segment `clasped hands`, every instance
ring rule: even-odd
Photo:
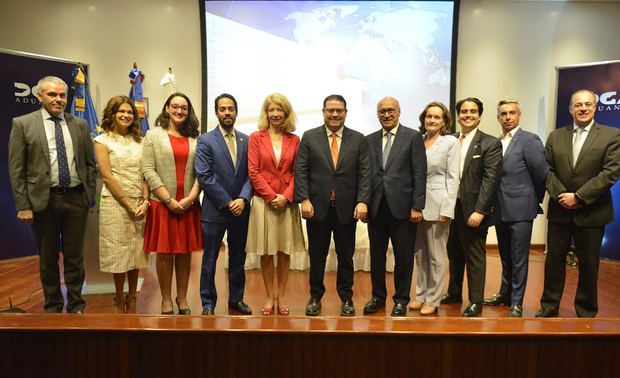
[[[175,200],[177,199],[171,198],[170,202],[166,205],[170,211],[174,213],[175,214],[180,215],[182,214],[191,207],[194,201],[191,197],[185,197],[179,201]]]
[[[564,192],[566,193],[563,193],[559,194],[558,199],[559,204],[564,208],[568,210],[574,210],[583,208],[583,207],[577,200],[576,194],[574,193]]]

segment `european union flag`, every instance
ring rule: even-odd
[[[142,134],[145,135],[149,128],[148,119],[146,114],[146,110],[144,100],[142,86],[142,82],[144,79],[144,73],[138,70],[134,63],[134,67],[130,73],[129,72],[130,81],[132,85],[128,97],[132,99],[137,109],[139,114]]]
[[[84,72],[84,68],[81,64],[77,64],[72,73],[74,84],[71,88],[75,90],[71,107],[70,113],[78,117],[85,119],[88,123],[91,135],[94,138],[102,132],[89,90],[88,78]]]

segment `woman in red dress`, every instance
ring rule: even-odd
[[[202,240],[200,222],[200,207],[197,199],[200,192],[194,169],[194,157],[197,137],[199,133],[199,122],[188,97],[181,93],[174,93],[168,98],[163,107],[162,112],[156,119],[154,128],[148,131],[144,139],[142,160],[144,177],[151,191],[151,206],[147,216],[144,246],[145,251],[157,253],[156,267],[162,298],[162,314],[174,314],[171,292],[173,270],[176,274],[177,294],[175,299],[180,315],[187,315],[191,313],[187,300],[187,292],[191,262],[191,256],[189,252],[202,250]]]

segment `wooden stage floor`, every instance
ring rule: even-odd
[[[0,262],[0,309],[9,307],[9,295],[13,304],[30,313],[43,313],[43,298],[38,273],[38,256],[24,258]],[[620,263],[611,261],[601,261],[598,287],[599,293],[599,312],[597,318],[620,318],[620,288],[617,284],[620,273]],[[533,317],[538,308],[543,285],[544,255],[537,251],[532,251],[530,256],[529,275],[524,304],[524,317]],[[388,300],[386,310],[372,315],[363,315],[363,306],[371,295],[370,273],[359,271],[354,274],[354,301],[357,317],[388,317],[392,306],[393,282],[392,273],[387,273]],[[305,306],[309,297],[308,271],[291,271],[284,303],[290,307],[291,316],[304,316]],[[150,268],[142,270],[141,275],[144,279],[142,289],[138,296],[137,310],[139,314],[160,314],[161,298],[153,263]],[[259,316],[265,299],[265,292],[260,270],[247,270],[246,275],[245,301],[254,309],[254,316]],[[577,267],[567,267],[567,279],[560,309],[560,317],[572,318],[576,317],[573,306],[578,274]],[[200,265],[202,253],[193,253],[188,300],[194,315],[199,315],[201,311],[199,292]],[[340,302],[335,289],[335,272],[327,272],[324,277],[327,290],[322,302],[323,306],[321,316],[339,316]],[[489,296],[498,291],[500,283],[501,264],[497,251],[491,249],[487,256],[487,270],[485,296]],[[228,315],[227,300],[228,285],[224,265],[223,253],[218,261],[216,279],[219,297],[215,315]],[[112,294],[85,295],[87,306],[86,311],[90,314],[106,314],[113,313]],[[467,291],[465,287],[463,305],[441,305],[437,314],[429,317],[459,317],[462,310],[467,305]],[[482,318],[507,318],[508,307],[502,306],[497,307],[484,306]],[[408,317],[421,317],[417,311],[409,311]],[[415,291],[412,286],[412,299]],[[175,291],[173,283],[173,297]],[[32,293],[29,301],[27,297]]]

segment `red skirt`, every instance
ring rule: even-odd
[[[144,250],[148,252],[167,253],[185,253],[195,251],[203,250],[200,216],[200,207],[197,203],[182,215],[177,215],[168,210],[166,206],[154,200],[150,200],[151,205],[147,215],[144,242]]]

